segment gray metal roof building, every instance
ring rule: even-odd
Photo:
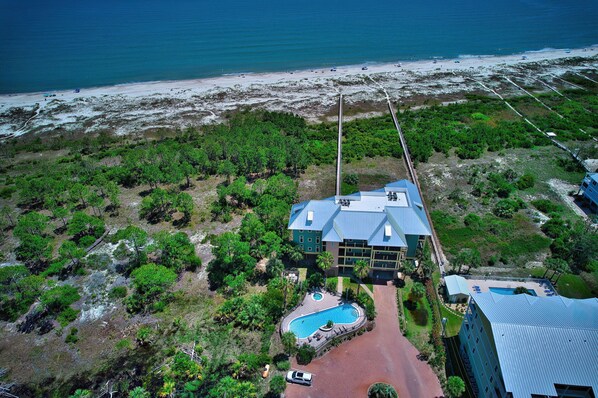
[[[423,207],[422,200],[415,185],[405,179],[387,185],[383,188],[375,191],[362,192],[340,197],[332,197],[321,200],[313,200],[297,204],[292,207],[288,228],[292,230],[301,230],[322,231],[322,241],[327,242],[341,242],[346,239],[363,240],[372,246],[408,247],[405,235],[431,236],[430,227]]]
[[[496,357],[504,388],[495,389],[515,398],[571,396],[579,397],[592,396],[598,393],[598,299],[569,299],[561,296],[549,297],[536,297],[525,294],[515,295],[504,295],[493,293],[484,293],[473,296],[470,305],[460,336],[461,342],[468,350],[472,364],[484,350],[487,358]],[[479,396],[501,396],[501,394],[486,395],[485,382],[492,373],[492,362],[488,371],[482,363],[471,367],[482,374],[475,375],[480,389]],[[590,395],[578,391],[569,396],[565,391],[573,386],[589,393]],[[480,345],[474,345],[474,339],[481,339]],[[490,392],[496,387],[491,385]]]

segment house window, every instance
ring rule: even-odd
[[[316,243],[318,243],[319,245],[320,241],[320,237],[316,237]]]
[[[308,242],[312,242],[312,238],[310,236],[308,239]]]
[[[317,252],[321,251],[320,250],[319,246],[316,246],[315,251]]]
[[[307,247],[307,251],[310,252],[312,251],[312,247]]]
[[[299,237],[299,242],[302,243],[304,242],[304,237],[302,236]]]

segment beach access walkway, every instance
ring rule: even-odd
[[[400,398],[431,398],[444,396],[439,381],[429,365],[417,358],[419,352],[401,333],[399,328],[395,288],[390,281],[387,285],[374,285],[375,304],[378,313],[375,329],[334,348],[323,356],[315,359],[309,365],[297,365],[296,361],[292,360],[292,368],[304,370],[313,373],[313,385],[309,387],[293,384],[288,384],[285,394],[286,398],[342,398],[365,397],[369,386],[376,382],[385,382],[394,386]]]

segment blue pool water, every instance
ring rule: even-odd
[[[345,304],[316,313],[309,314],[295,319],[290,323],[289,328],[298,338],[306,338],[316,332],[320,327],[325,325],[330,319],[336,324],[351,324],[357,321],[359,314],[355,307],[349,304]]]
[[[312,296],[315,301],[319,301],[322,300],[323,296],[321,293],[314,293]]]
[[[503,295],[514,295],[515,288],[505,288],[495,287],[491,287],[488,289],[492,292]],[[528,289],[529,294],[533,296],[537,296],[536,292],[534,290]]]
[[[475,55],[507,54],[547,48],[581,47],[598,43],[598,0],[453,0],[376,0],[285,1],[275,0],[175,0],[89,0],[29,1],[0,0],[0,93],[68,89],[141,81],[188,79],[243,72],[283,71],[354,64]]]

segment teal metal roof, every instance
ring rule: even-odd
[[[490,322],[494,341],[506,390],[512,393],[514,398],[528,398],[533,394],[553,396],[557,395],[554,384],[589,386],[598,393],[598,299],[569,299],[561,296],[547,297],[536,297],[524,294],[511,296],[492,293],[476,294],[473,299],[478,308]]]

